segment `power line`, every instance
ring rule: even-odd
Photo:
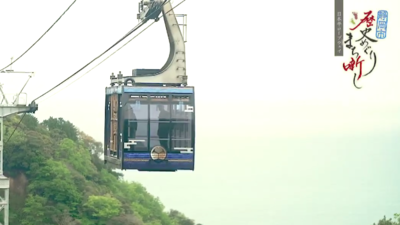
[[[115,51],[106,58],[99,63],[88,71],[64,87],[58,90],[58,91],[51,95],[47,98],[39,102],[44,102],[68,87],[80,79],[84,76],[91,72],[91,71],[97,67],[101,64],[108,59],[117,52],[124,47],[134,39],[146,30],[156,22],[154,20],[150,25],[145,28],[132,38],[122,46]],[[165,13],[167,13],[171,11],[177,7],[181,4],[187,0],[183,0],[175,6],[170,10]],[[164,16],[162,15],[158,18],[162,18]]]
[[[24,118],[26,114],[27,113],[24,113],[17,125],[15,127],[13,131],[5,143],[5,145],[6,145],[13,135],[14,133],[17,129]]]
[[[129,35],[142,26],[145,23],[140,23],[142,24],[139,24],[118,41],[110,47],[105,51],[95,58],[88,63],[77,71],[55,86],[38,97],[33,100],[34,101],[38,100],[39,99],[50,92],[58,87],[73,77],[78,73],[84,69],[96,60],[102,56],[118,44],[123,40]]]
[[[92,63],[96,60],[102,56],[114,47],[131,34],[142,26],[147,22],[147,18],[143,23],[143,21],[138,24],[119,40],[105,51],[88,63],[80,69],[58,84],[47,91],[43,94],[33,100],[34,101],[38,100],[39,99],[50,92],[64,83],[91,64]],[[164,5],[169,0],[165,0],[163,4]],[[157,11],[154,11],[150,16],[151,15]]]
[[[15,60],[10,63],[10,64],[5,67],[1,69],[0,70],[1,71],[8,67],[12,65],[17,61],[24,55],[38,42],[43,38],[43,36],[47,34],[52,28],[63,16],[72,6],[73,5],[75,4],[76,0],[74,0],[74,1],[64,12],[52,25],[36,42],[32,45],[20,56]]]
[[[98,64],[72,82],[63,88],[56,92],[52,95],[45,99],[44,101],[50,98],[56,94],[60,92],[78,80],[90,72],[101,64],[117,52],[124,47],[134,39],[146,30],[156,22],[154,20],[151,24],[141,31],[122,46],[115,51],[110,55]],[[10,140],[16,130],[19,126],[26,114],[27,113],[25,113],[17,125],[14,129],[12,133],[8,139],[6,143]],[[167,13],[171,11],[177,7],[181,4],[187,0],[182,0],[180,3],[175,6],[170,10]],[[41,96],[40,97],[35,99],[34,101],[38,99],[43,96],[49,92],[54,89],[54,88],[52,89]],[[59,86],[60,85],[70,78],[72,77],[69,77],[57,86]],[[132,32],[136,30],[137,29],[131,29]],[[158,18],[162,18],[164,16],[162,15]],[[127,35],[131,34],[129,33],[129,31]],[[166,2],[168,0],[164,1]],[[123,40],[125,38],[124,36]],[[105,53],[104,51],[103,55]],[[86,64],[85,68],[87,66]],[[82,67],[81,71],[83,69]]]
[[[126,45],[131,41],[134,39],[147,29],[156,22],[154,20],[152,23],[140,32],[126,43],[125,44],[110,55],[95,66],[93,67],[88,71],[64,87],[58,90],[58,91],[51,95],[47,98],[39,102],[43,102],[48,99],[52,97],[66,88],[81,78],[86,75],[101,64],[109,58]]]
[[[35,101],[40,98],[47,94],[66,81],[73,77],[77,73],[86,67],[98,58],[105,54],[108,51],[113,47],[132,33],[143,25],[145,24],[143,23],[138,26],[138,25],[129,32],[115,44],[93,60],[75,73],[60,83],[34,100],[32,101]],[[154,20],[151,24],[144,29],[122,46],[94,67],[84,74],[79,77],[75,80],[57,92],[45,99],[46,100],[58,93],[62,90],[64,89],[87,74],[94,69],[113,55],[125,46],[142,33],[152,25],[156,22]],[[15,127],[13,131],[8,139],[5,143],[6,144],[11,138],[19,126],[26,114],[25,112],[24,114],[19,122]],[[167,13],[173,10],[174,9],[186,0],[182,0],[182,1],[170,10]],[[167,1],[171,1],[169,0],[165,0],[163,4],[164,5]],[[159,18],[160,18],[164,17],[163,16],[162,14]]]
[[[110,55],[95,66],[93,67],[88,71],[79,77],[75,80],[70,83],[69,84],[58,91],[51,95],[49,97],[42,101],[40,102],[43,102],[47,100],[60,92],[83,77],[84,76],[91,72],[91,71],[97,67],[101,64],[108,59],[117,52],[124,47],[134,39],[146,30],[156,22],[154,20],[151,24],[141,31],[135,36],[118,49],[111,54]],[[178,6],[179,4],[178,5],[171,9],[170,11]],[[164,17],[161,14],[160,18]],[[187,0],[183,0],[181,3],[185,1]],[[167,14],[169,12],[168,10]]]

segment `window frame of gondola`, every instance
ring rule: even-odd
[[[175,150],[172,148],[177,147],[185,147],[189,148],[189,147],[194,149],[194,119],[195,115],[194,111],[190,113],[188,118],[181,118],[172,114],[176,111],[175,107],[181,104],[175,104],[181,100],[175,100],[174,97],[186,97],[189,99],[182,104],[183,108],[182,111],[184,112],[186,108],[185,105],[192,106],[193,106],[194,109],[194,94],[171,94],[171,121],[173,124],[171,127],[171,148],[172,151],[178,152],[181,150]],[[178,138],[173,134],[173,128],[176,128],[178,124],[184,124],[188,126],[188,130],[183,131],[185,134]],[[181,141],[188,142],[190,146],[174,146],[175,141]],[[184,138],[181,137],[184,136]]]
[[[157,145],[152,146],[152,141],[158,140],[159,144],[160,146],[161,144],[164,148],[167,147],[165,151],[169,152],[171,148],[171,134],[170,136],[171,130],[171,95],[168,93],[150,93],[149,96],[149,134],[148,133],[149,141],[149,150],[150,150]],[[154,119],[152,115],[154,111],[151,106],[156,106],[155,111],[158,111],[158,105],[163,105],[163,107],[167,106],[168,116],[168,118],[162,118]],[[168,124],[168,137],[166,138],[162,138],[158,135],[158,131],[160,123],[163,124]],[[157,123],[158,125],[156,130],[158,139],[154,137],[156,136],[152,136],[152,124],[154,124]],[[162,145],[162,141],[164,141],[167,140],[167,146]],[[160,115],[161,111],[159,114]]]
[[[124,143],[121,141],[122,137],[121,135],[123,130],[121,129],[124,127],[121,127],[121,121],[123,124],[123,120],[121,120],[121,118],[122,110],[120,106],[121,100],[121,94],[116,94],[117,96],[117,107],[116,107],[118,111],[117,114],[117,150],[118,148],[117,155],[117,159],[122,159],[123,157],[124,147]]]
[[[139,96],[140,106],[145,108],[147,110],[145,119],[143,118],[138,119],[138,117],[134,110],[132,111],[135,115],[135,120],[137,124],[137,129],[135,132],[137,132],[139,127],[139,124],[145,124],[146,128],[146,136],[136,136],[136,133],[134,138],[137,139],[135,138],[145,139],[145,145],[146,151],[141,150],[137,150],[127,151],[128,152],[149,152],[149,128],[148,124],[149,114],[149,95],[146,93],[125,93],[126,97],[127,97],[126,101],[123,102],[123,106],[124,108],[127,104],[132,105],[138,100],[134,98],[133,100],[134,96]],[[127,116],[124,113],[123,118],[124,122]],[[146,107],[144,107],[145,103]],[[129,130],[129,125],[128,128]],[[132,146],[135,147],[137,146]]]
[[[193,92],[191,96],[192,96],[191,102],[193,107],[192,123],[192,144],[194,157],[193,160],[195,160],[195,141],[196,137],[195,128],[196,123],[195,122],[196,116],[196,112],[195,95],[195,91],[193,86]]]
[[[111,116],[111,107],[110,96],[112,95],[106,95],[105,102],[105,120],[104,134],[105,132],[104,139],[104,155],[108,157],[110,156],[109,148],[110,144],[110,134]]]

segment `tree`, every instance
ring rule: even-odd
[[[35,175],[35,179],[28,185],[29,191],[36,194],[52,200],[57,203],[62,203],[70,206],[72,210],[78,206],[80,202],[81,198],[81,194],[78,192],[77,188],[72,179],[71,173],[66,166],[62,162],[51,160],[47,160],[45,164],[30,174]]]
[[[176,224],[183,225],[195,225],[195,222],[192,220],[187,218],[180,212],[176,210],[170,210],[169,215]]]
[[[144,223],[139,219],[133,215],[129,214],[121,214],[121,215],[114,217],[108,221],[106,225],[117,225],[115,224],[122,225],[144,225]]]
[[[63,210],[63,212],[59,214],[52,217],[53,220],[52,220],[54,224],[59,225],[81,225],[81,222],[73,218],[68,211],[69,210]]]
[[[72,139],[70,140],[77,141],[78,139],[78,132],[76,128],[73,124],[68,121],[66,121],[62,118],[58,118],[58,119],[51,117],[47,120],[44,120],[42,123],[49,131],[54,132],[61,132],[61,134],[65,134],[67,138]]]
[[[87,214],[95,218],[106,221],[120,214],[120,210],[121,204],[118,200],[108,195],[105,196],[89,196],[89,197],[88,201],[84,204],[85,210]]]
[[[391,217],[388,221],[386,218],[386,216],[384,216],[384,218],[380,220],[379,220],[378,224],[373,223],[375,224],[372,225],[400,225],[394,221],[392,221]]]
[[[25,116],[23,118],[22,122],[25,126],[27,128],[31,130],[35,130],[38,127],[39,123],[39,122],[37,118],[30,114],[25,114]]]
[[[21,221],[21,225],[29,225],[46,224],[46,213],[46,207],[47,199],[43,197],[35,195],[29,195],[26,200],[25,207],[24,207]]]
[[[171,217],[169,213],[164,211],[164,207],[160,200],[152,195],[139,183],[123,181],[123,174],[114,170],[111,164],[104,164],[102,159],[103,145],[88,135],[80,131],[71,123],[61,118],[56,119],[51,117],[41,123],[33,116],[27,115],[9,141],[5,142],[4,162],[5,174],[12,175],[14,184],[10,192],[10,224],[31,225],[111,225],[115,224],[124,225],[194,225],[193,221],[187,218],[181,213]],[[20,120],[21,116],[11,116],[4,119],[5,131],[3,139],[7,140]]]

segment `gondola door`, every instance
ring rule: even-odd
[[[118,140],[118,111],[119,107],[118,100],[118,95],[116,94],[112,94],[114,95],[110,96],[110,105],[111,103],[110,110],[111,115],[110,132],[110,152],[112,156],[116,157],[118,156],[117,151],[118,153],[118,144],[117,146]]]

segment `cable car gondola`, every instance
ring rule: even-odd
[[[159,0],[151,1],[141,0],[138,17],[144,21],[151,19],[158,20],[158,16],[154,16],[154,13],[163,13],[166,28],[170,44],[170,52],[168,60],[161,69],[134,69],[131,76],[123,76],[120,72],[116,77],[113,73],[111,77],[111,86],[106,88],[105,113],[105,124],[104,159],[105,163],[112,163],[125,170],[151,171],[165,171],[194,170],[195,148],[195,91],[193,86],[187,86],[185,47],[185,42],[170,2]]]

